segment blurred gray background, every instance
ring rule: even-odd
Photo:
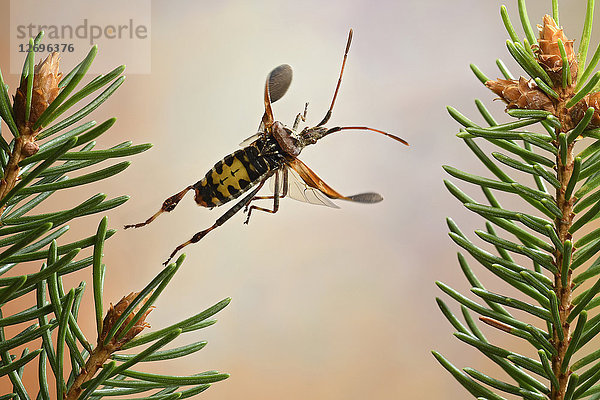
[[[491,374],[498,370],[474,350],[456,340],[433,299],[442,294],[433,283],[439,279],[465,292],[469,291],[456,261],[457,248],[448,237],[444,218],[451,215],[467,234],[482,227],[482,221],[467,211],[444,189],[442,163],[488,176],[456,134],[459,126],[445,112],[445,105],[452,105],[478,121],[473,100],[480,97],[502,122],[505,108],[470,72],[468,63],[475,63],[490,77],[498,77],[495,60],[500,56],[517,75],[522,73],[509,59],[499,12],[500,1],[299,1],[152,1],[152,74],[129,76],[117,94],[91,116],[98,122],[117,115],[118,121],[101,143],[104,148],[128,140],[154,143],[154,149],[134,158],[132,166],[119,176],[80,192],[65,192],[48,203],[48,208],[75,204],[100,189],[111,196],[131,194],[131,201],[109,213],[109,226],[121,229],[105,248],[106,301],[116,302],[122,295],[142,288],[156,274],[173,247],[214,222],[227,208],[209,210],[197,207],[191,194],[172,212],[143,229],[122,231],[123,224],[140,222],[156,211],[164,199],[201,178],[219,159],[237,149],[239,141],[254,133],[262,113],[262,91],[266,74],[275,66],[286,62],[294,67],[294,79],[287,95],[273,106],[276,119],[290,124],[306,102],[310,102],[307,125],[319,122],[330,103],[349,27],[355,30],[344,79],[330,125],[364,124],[399,135],[412,144],[408,148],[376,134],[352,131],[334,135],[305,150],[300,158],[340,193],[350,194],[366,191],[379,191],[386,199],[377,205],[340,204],[339,211],[284,199],[276,216],[258,212],[246,227],[240,214],[196,245],[186,247],[187,259],[148,319],[154,330],[178,321],[229,296],[233,298],[215,326],[179,339],[177,345],[201,339],[210,341],[207,347],[184,362],[166,363],[157,371],[185,374],[214,369],[231,373],[231,378],[204,392],[203,399],[385,399],[408,398],[455,399],[469,396],[429,354],[435,348],[460,367],[471,366]],[[568,37],[579,41],[586,2],[570,0],[561,3],[561,21]],[[71,237],[94,234],[99,218],[95,215],[72,223]],[[550,1],[529,0],[529,14],[534,24],[550,11]],[[494,342],[531,352],[525,345],[483,329]],[[6,39],[0,43],[0,65],[4,68],[13,52]],[[86,333],[94,338],[92,307],[88,301],[89,321],[81,317]],[[507,3],[514,25],[518,25],[517,1]],[[485,273],[480,275],[490,289],[505,290]],[[65,72],[80,61],[62,55]],[[90,276],[85,272],[67,282],[74,285]],[[3,1],[0,11],[8,24],[8,3]],[[5,76],[13,91],[17,83],[16,75]],[[119,10],[95,10],[90,2],[90,12],[115,13]],[[34,369],[25,375],[34,380]],[[462,184],[470,193],[479,193]]]

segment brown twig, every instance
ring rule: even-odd
[[[558,353],[552,357],[552,369],[559,383],[559,387],[552,387],[551,396],[550,398],[554,400],[563,400],[565,395],[569,374],[568,369],[563,373],[563,364],[564,358],[570,339],[570,325],[567,321],[572,305],[571,291],[572,279],[571,269],[569,270],[566,285],[563,286],[560,272],[562,263],[563,255],[559,249],[555,250],[555,263],[558,267],[559,272],[555,276],[554,290],[558,299],[559,311],[561,326],[553,328],[552,343]],[[574,214],[573,213],[574,198],[565,199],[565,191],[572,174],[574,162],[573,151],[573,143],[568,147],[566,160],[562,160],[560,151],[557,152],[557,171],[560,187],[556,189],[556,195],[557,205],[561,211],[562,217],[555,220],[555,224],[558,236],[561,243],[571,239],[571,235],[568,230],[572,224]],[[562,329],[562,335],[558,334],[558,329]],[[563,340],[559,339],[562,336]],[[561,122],[567,122],[563,120]]]
[[[567,108],[566,103],[575,96],[574,89],[576,83],[578,64],[572,40],[568,40],[563,31],[550,16],[546,15],[543,21],[543,26],[539,26],[540,36],[538,44],[531,48],[539,64],[548,75],[554,91],[558,94],[558,98],[548,95],[534,81],[523,78],[516,80],[500,79],[486,82],[486,86],[506,102],[508,108],[549,111],[560,121],[560,129],[555,129],[556,139],[553,144],[556,148],[556,172],[560,185],[556,190],[556,204],[562,216],[555,218],[554,222],[559,240],[562,244],[571,239],[570,229],[574,218],[573,207],[577,199],[573,196],[566,197],[566,190],[574,170],[574,144],[577,138],[567,145],[566,153],[562,150],[558,138],[561,133],[565,134],[573,130],[582,119],[589,107],[595,108],[589,127],[600,127],[600,94],[589,94],[571,108]],[[561,277],[564,253],[557,247],[554,252],[554,262],[558,272],[554,275],[554,284],[553,289],[557,297],[559,310],[560,326],[554,326],[551,335],[551,343],[556,351],[552,358],[552,370],[559,385],[552,384],[549,400],[564,400],[570,373],[568,365],[564,365],[566,352],[571,340],[569,317],[572,307],[572,273],[569,268],[567,277]],[[563,60],[560,42],[562,42],[570,74],[563,87]],[[493,320],[485,319],[484,322],[501,329]]]
[[[4,198],[17,183],[20,171],[19,163],[24,159],[36,153],[40,149],[35,140],[42,127],[34,128],[35,123],[41,115],[56,98],[60,90],[58,85],[63,75],[59,71],[59,54],[55,52],[35,66],[32,87],[32,93],[30,107],[28,113],[26,100],[27,84],[27,79],[23,79],[15,94],[13,108],[19,136],[15,140],[13,150],[9,158],[7,166],[4,172],[4,177],[0,182],[0,199]],[[0,209],[1,214],[7,205],[3,205]]]
[[[123,330],[138,312],[141,307],[145,304],[148,298],[143,299],[141,303],[133,310],[129,314],[115,334],[106,344],[104,343],[108,334],[112,329],[117,321],[139,293],[131,293],[124,297],[114,306],[111,305],[103,321],[102,327],[102,331],[98,337],[97,345],[92,351],[84,367],[81,368],[80,372],[69,389],[65,396],[65,400],[76,400],[81,394],[83,390],[82,385],[92,379],[105,362],[109,359],[112,354],[122,348],[122,346],[129,342],[145,328],[149,326],[145,321],[146,317],[153,308],[149,308],[133,326],[125,334]]]
[[[66,394],[64,399],[71,400],[76,400],[81,394],[83,390],[82,385],[93,378],[97,372],[110,357],[112,353],[116,350],[103,346],[100,343],[91,353],[84,367],[82,367],[79,374]]]

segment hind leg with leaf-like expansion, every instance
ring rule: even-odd
[[[182,249],[188,245],[199,241],[210,232],[223,224],[250,202],[262,187],[266,181],[270,176],[265,177],[257,187],[250,193],[226,212],[210,227],[193,235],[191,239],[181,244],[175,248],[163,265],[167,265],[170,260]]]
[[[189,190],[193,189],[192,184],[180,192],[170,197],[163,202],[161,209],[145,221],[140,223],[127,225],[124,226],[124,229],[133,228],[138,228],[146,225],[150,223],[160,215],[164,212],[169,212],[173,210]]]

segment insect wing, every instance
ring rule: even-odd
[[[239,146],[243,148],[248,146],[259,138],[264,134],[262,133],[264,132],[260,131],[249,137],[240,143]],[[262,127],[264,130],[264,127],[261,122],[261,127],[260,125],[259,129]]]
[[[336,191],[328,185],[311,170],[308,166],[298,159],[296,158],[289,163],[289,165],[301,178],[307,185],[311,187],[319,190],[329,197],[336,199],[345,199],[347,198]]]
[[[287,188],[283,188],[284,182],[280,181],[280,187],[278,188],[280,197],[285,193],[287,197],[306,203],[334,208],[340,208],[336,204],[331,201],[327,196],[317,189],[308,186],[294,170],[290,168],[284,167],[283,174],[287,174],[287,184]],[[270,180],[270,189],[274,194],[276,190],[274,176]]]
[[[289,167],[294,170],[307,185],[318,190],[330,198],[339,199],[361,203],[376,203],[383,200],[382,196],[376,193],[369,192],[367,193],[362,193],[350,196],[343,196],[332,188],[320,178],[305,164],[297,158],[289,162]]]

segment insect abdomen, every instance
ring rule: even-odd
[[[265,161],[264,157],[260,156],[257,148],[253,146],[249,146],[227,156],[222,160],[216,163],[212,169],[206,173],[205,177],[194,185],[195,193],[195,200],[198,205],[205,207],[216,207],[236,198],[260,181],[271,169],[270,165]]]

